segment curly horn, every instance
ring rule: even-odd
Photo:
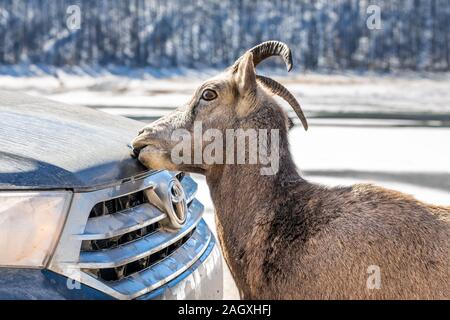
[[[269,57],[274,56],[280,56],[283,60],[286,66],[288,72],[293,68],[292,58],[292,54],[290,48],[284,43],[279,41],[271,40],[272,41],[267,41],[260,44],[247,51],[253,53],[253,62],[255,67],[261,62]],[[242,58],[241,56],[233,65],[233,69],[236,70]]]
[[[305,130],[308,130],[308,124],[305,116],[302,110],[300,105],[296,99],[283,85],[276,81],[270,78],[263,76],[257,75],[256,77],[257,81],[270,91],[272,94],[277,95],[284,99],[285,101],[289,103],[301,121],[303,126]]]

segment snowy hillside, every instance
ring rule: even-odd
[[[400,69],[425,70],[450,70],[450,2],[446,0],[308,0],[299,1],[279,0],[171,0],[137,0],[131,1],[109,0],[93,1],[89,0],[27,1],[0,0],[0,65],[39,64],[50,66],[73,65],[151,67],[161,69],[179,67],[190,68],[221,67],[230,63],[246,49],[264,40],[274,39],[285,41],[293,50],[294,59],[302,69],[339,70],[345,69],[386,71]]]

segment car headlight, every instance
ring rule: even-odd
[[[53,252],[60,235],[71,200],[72,192],[56,191],[58,192],[0,192],[0,266],[25,267],[39,268],[46,265]]]

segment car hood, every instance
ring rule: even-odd
[[[143,124],[136,121],[94,110],[86,107],[74,106],[12,92],[0,91],[0,190],[11,189],[67,189],[84,190],[117,183],[124,179],[148,173],[148,170],[135,159],[131,157],[129,144]]]

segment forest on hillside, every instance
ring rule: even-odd
[[[296,65],[308,70],[377,70],[386,71],[404,69],[413,70],[450,71],[450,0],[308,0],[300,1],[278,0],[133,0],[129,1],[113,0],[28,0],[0,0],[0,65],[35,64],[58,66],[101,66],[116,65],[130,67],[180,68],[222,67],[229,64],[246,49],[264,40],[275,39],[284,41],[292,48]],[[373,29],[366,26],[371,14],[367,7],[376,5],[380,8],[380,28]],[[68,19],[73,18],[67,8],[74,5],[78,6],[80,15],[79,28],[68,28]]]

